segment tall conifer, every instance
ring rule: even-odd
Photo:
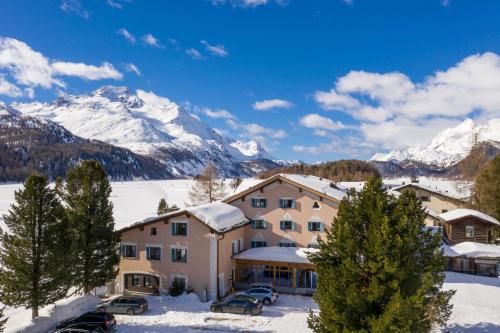
[[[46,178],[38,175],[28,177],[23,189],[15,192],[15,201],[4,218],[7,229],[0,232],[0,265],[3,269],[0,273],[0,287],[2,291],[2,303],[11,306],[22,306],[32,309],[32,318],[37,317],[39,308],[52,303],[66,295],[68,289],[67,273],[65,265],[65,257],[69,246],[63,233],[66,229],[63,208],[58,199],[55,191],[49,188]]]
[[[4,332],[5,326],[6,323],[8,318],[5,317],[3,313],[4,307],[0,308],[0,333]]]
[[[111,187],[104,169],[98,161],[88,160],[70,170],[67,175],[67,180],[64,190],[64,196],[67,206],[66,210],[71,231],[72,243],[71,253],[73,258],[72,270],[73,274],[73,285],[87,294],[94,288],[102,286],[112,280],[116,274],[116,266],[119,261],[118,237],[114,233],[113,206],[109,199]]]
[[[424,226],[425,213],[414,192],[405,190],[396,200],[391,199],[383,189],[380,178],[371,177],[360,194],[352,192],[341,202],[338,213],[331,228],[326,232],[326,240],[319,240],[320,250],[310,257],[317,267],[318,277],[318,287],[315,298],[321,312],[317,315],[310,314],[309,325],[315,332],[428,332],[434,324],[441,325],[445,323],[451,312],[449,301],[454,292],[440,290],[444,279],[445,262],[440,249],[441,236],[439,232],[434,234]]]

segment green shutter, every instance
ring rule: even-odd
[[[171,261],[174,262],[175,261],[174,256],[175,258],[175,250],[173,247],[171,250]]]
[[[320,223],[320,232],[324,232],[324,223]]]
[[[312,231],[312,222],[308,222],[308,231]]]
[[[292,207],[291,208],[295,209],[295,200],[292,200]]]
[[[267,221],[265,220],[263,220],[263,225],[264,229],[267,229]]]
[[[292,224],[292,230],[295,231],[296,227],[296,226],[295,222],[290,223]]]
[[[284,230],[284,221],[280,221],[280,229],[283,230]]]
[[[256,227],[256,221],[257,220],[253,219],[251,221],[252,228],[255,229]]]
[[[284,208],[284,200],[282,199],[280,199],[279,206],[280,208]]]
[[[256,207],[256,200],[257,199],[253,198],[251,200],[251,205],[252,207]]]
[[[176,233],[175,231],[176,227],[176,223],[172,223],[172,235],[175,235]]]
[[[263,199],[263,208],[266,208],[267,206],[267,199]]]

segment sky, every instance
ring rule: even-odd
[[[0,102],[52,101],[60,94],[85,94],[107,84],[151,91],[183,106],[224,135],[238,139],[256,139],[276,158],[310,162],[350,158],[368,159],[375,153],[425,144],[440,131],[457,125],[468,117],[480,123],[500,116],[500,2],[495,0],[379,0],[202,0],[156,1],[124,0],[5,0],[0,2]]]

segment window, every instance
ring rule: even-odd
[[[135,286],[141,286],[141,276],[139,275],[135,274],[133,275],[132,276],[132,285]]]
[[[154,278],[151,276],[144,276],[144,286],[149,288],[153,288],[154,286]]]
[[[252,228],[257,229],[266,229],[267,227],[267,222],[265,220],[261,219],[254,219],[250,222],[252,223]]]
[[[172,258],[172,262],[187,262],[187,249],[181,248],[172,248],[171,252]]]
[[[265,241],[251,241],[251,248],[267,247],[267,242]]]
[[[321,208],[320,207],[320,206],[318,202],[316,200],[313,204],[312,208],[316,210]]]
[[[175,222],[177,223],[172,223],[172,235],[177,236],[187,236],[187,223],[185,222]]]
[[[430,201],[430,197],[428,196],[420,196],[420,200],[424,202],[428,202]]]
[[[150,235],[157,235],[157,231],[156,227],[152,227],[150,231]]]
[[[291,241],[293,240],[286,239],[281,241],[280,240],[279,247],[296,247],[295,242]]]
[[[295,223],[293,221],[289,220],[284,220],[280,221],[280,229],[283,230],[295,230]]]
[[[238,252],[242,251],[243,249],[243,239],[241,238],[239,239],[238,240]]]
[[[129,258],[136,258],[136,245],[124,244],[122,244],[121,247],[121,253],[122,257]]]
[[[233,255],[239,253],[240,251],[240,241],[239,239],[237,240],[232,241],[232,253]]]
[[[186,279],[183,277],[176,277],[173,279],[173,283],[179,285],[181,290],[183,290],[183,292],[186,288]]]
[[[444,213],[448,212],[448,209],[442,209],[442,213]]]
[[[464,228],[466,228],[466,237],[469,238],[473,238],[474,236],[474,226],[470,225],[468,225]]]
[[[317,249],[319,248],[319,244],[315,243],[309,243],[307,246],[307,248],[312,248]]]
[[[308,221],[308,230],[314,232],[323,232],[324,230],[324,224],[321,222],[314,221],[310,221],[309,223]]]
[[[251,202],[252,207],[261,208],[266,208],[267,204],[267,199],[263,198],[253,198],[252,197]]]
[[[295,208],[295,201],[294,199],[282,198],[280,200],[280,208],[288,209],[291,208]]]
[[[155,246],[146,246],[146,258],[149,260],[161,260],[161,247]]]

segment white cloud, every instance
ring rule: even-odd
[[[151,34],[146,34],[141,37],[142,41],[147,45],[157,48],[163,48],[163,46],[157,38]]]
[[[129,3],[132,1],[130,0],[106,0],[106,3],[111,7],[117,9],[122,9],[124,3]]]
[[[8,75],[15,84],[20,90],[23,85],[24,94],[28,96],[34,96],[34,91],[32,88],[39,87],[47,89],[54,87],[65,88],[65,84],[58,76],[75,76],[81,78],[91,80],[110,79],[121,80],[122,74],[114,68],[112,64],[104,62],[99,66],[89,65],[84,63],[80,63],[57,61],[52,61],[41,53],[34,50],[24,42],[11,38],[0,37],[0,74],[5,79]],[[8,90],[12,93],[14,90],[11,86]]]
[[[212,45],[207,42],[204,40],[203,40],[199,42],[204,45],[207,51],[214,55],[221,57],[227,57],[229,54],[224,45]]]
[[[107,62],[102,63],[101,66],[88,65],[83,63],[61,62],[53,62],[52,67],[54,70],[56,75],[60,75],[73,76],[89,80],[96,80],[109,79],[120,80],[124,77],[120,72],[115,69],[113,65]]]
[[[266,5],[273,2],[272,0],[211,0],[211,3],[216,6],[220,6],[226,3],[230,3],[233,7],[252,8],[255,8],[259,6]],[[274,0],[275,3],[282,6],[286,5],[288,1],[286,0]]]
[[[201,111],[202,113],[211,118],[219,118],[226,119],[235,120],[236,118],[233,114],[226,110],[222,109],[212,110],[208,108],[202,108]]]
[[[81,17],[87,19],[90,17],[90,13],[83,7],[80,0],[61,0],[60,7],[63,11],[67,12],[71,12],[76,14]]]
[[[353,0],[343,0],[341,1],[348,5],[352,5],[353,4]]]
[[[197,50],[193,48],[186,49],[186,54],[190,56],[193,59],[197,60],[201,60],[203,58],[200,52]]]
[[[129,63],[125,65],[125,70],[128,72],[134,73],[138,76],[142,76],[142,74],[140,70],[139,70],[137,66],[132,63]]]
[[[414,82],[406,75],[398,72],[384,73],[373,73],[361,71],[353,71],[339,78],[332,89],[328,91],[319,91],[314,94],[315,101],[324,109],[344,112],[356,119],[359,123],[357,127],[367,142],[377,149],[381,147],[388,149],[400,148],[428,143],[432,136],[468,117],[479,117],[486,119],[500,117],[500,56],[494,53],[489,52],[482,54],[477,54],[467,57],[448,69],[439,71],[427,77],[421,82]]]
[[[288,109],[290,108],[294,105],[288,101],[280,99],[269,99],[271,100],[267,100],[259,101],[255,102],[252,107],[257,110],[263,111],[275,108],[281,108]]]
[[[9,82],[5,79],[3,75],[0,75],[0,95],[5,95],[11,97],[18,97],[23,95],[23,93],[21,89],[15,85]]]
[[[334,121],[329,118],[324,117],[317,114],[308,114],[300,119],[299,123],[303,126],[309,128],[317,129],[322,130],[336,131],[348,128],[341,121]],[[319,133],[325,133],[323,132],[316,132]]]
[[[117,33],[118,34],[122,36],[128,41],[133,44],[136,42],[136,37],[126,29],[124,28],[122,28],[118,30]]]

